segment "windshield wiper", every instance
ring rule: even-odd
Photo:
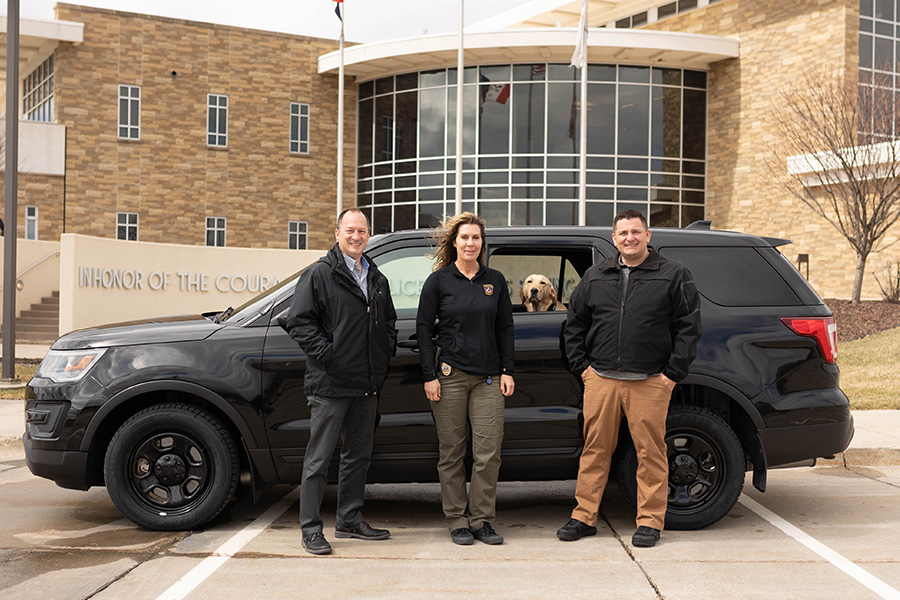
[[[224,312],[219,313],[213,318],[213,322],[217,324],[222,322],[227,319],[232,315],[233,311],[233,307],[228,307]]]

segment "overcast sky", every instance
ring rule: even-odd
[[[70,0],[70,3],[207,22],[335,39],[340,35],[340,23],[334,12],[335,3],[329,0],[214,0]],[[458,30],[459,14],[459,0],[345,0],[345,36],[348,41],[367,42],[403,38],[428,33],[451,33]],[[465,22],[467,26],[514,8],[525,0],[468,0],[465,5]],[[53,7],[57,0],[19,0],[21,18],[52,20],[54,16]],[[0,0],[0,13],[6,13],[7,3]]]

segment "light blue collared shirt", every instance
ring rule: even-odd
[[[350,272],[357,284],[360,288],[365,298],[368,300],[367,285],[367,276],[369,265],[365,257],[361,257],[361,262],[359,262],[342,252],[341,253]]]

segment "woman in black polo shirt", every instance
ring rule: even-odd
[[[469,545],[476,539],[491,545],[502,544],[503,538],[493,530],[504,420],[504,398],[514,392],[513,368],[514,340],[512,309],[505,277],[500,272],[483,266],[485,224],[481,218],[467,211],[444,221],[434,234],[437,242],[434,271],[425,282],[419,302],[417,318],[417,337],[427,396],[431,403],[439,440],[440,456],[437,467],[441,484],[443,509],[454,544]],[[474,463],[469,494],[467,498],[464,460],[468,435],[467,424],[471,427]]]

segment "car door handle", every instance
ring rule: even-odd
[[[417,340],[413,339],[414,340],[402,340],[397,343],[398,347],[414,350],[418,350],[418,345]]]

